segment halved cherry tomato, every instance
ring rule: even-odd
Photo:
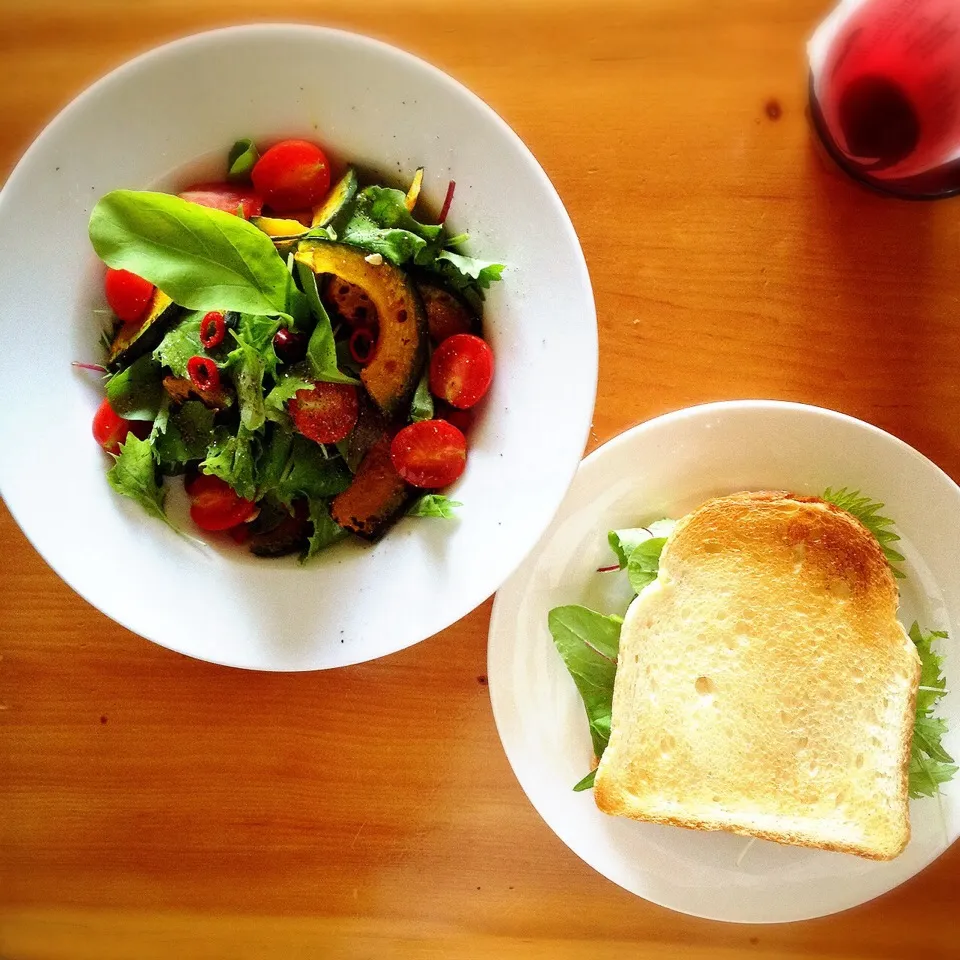
[[[427,420],[411,424],[397,433],[391,444],[391,459],[394,467],[404,480],[414,486],[433,489],[444,487],[455,481],[464,472],[466,460],[466,441],[462,432],[445,420]]]
[[[255,188],[263,196],[265,203],[278,212],[298,211],[315,206],[329,191],[331,177],[329,163],[323,151],[314,144],[303,140],[286,140],[272,146],[261,156],[251,172],[251,178]]]
[[[105,295],[110,308],[119,319],[126,323],[133,323],[141,319],[146,312],[156,287],[148,281],[128,271],[108,268],[105,277]]]
[[[246,219],[262,214],[263,199],[255,190],[227,183],[205,183],[195,185],[178,194],[180,198],[207,207],[240,216]]]
[[[334,443],[346,438],[356,424],[359,408],[356,388],[348,384],[317,382],[312,389],[299,390],[288,404],[288,410],[298,431],[306,437],[319,443]]]
[[[483,339],[471,334],[456,334],[443,341],[433,354],[430,366],[430,389],[435,396],[460,409],[470,408],[484,396],[489,388],[493,377],[493,352]]]
[[[210,311],[204,315],[200,323],[199,338],[205,348],[211,349],[221,344],[226,336],[226,321],[225,314],[220,311]]]
[[[218,531],[227,530],[250,519],[257,509],[253,502],[242,498],[224,481],[212,475],[200,475],[191,484],[190,494],[192,501],[190,512],[191,518],[200,529],[207,531]]]
[[[191,380],[199,391],[214,391],[220,387],[220,375],[216,364],[212,359],[198,355],[190,358],[187,364],[187,372]]]
[[[92,428],[93,435],[98,444],[107,452],[113,454],[119,454],[121,445],[126,439],[129,433],[133,432],[135,436],[144,439],[151,429],[151,424],[144,421],[129,421],[116,414],[109,402],[105,397],[95,415]]]

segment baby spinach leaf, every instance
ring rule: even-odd
[[[174,376],[182,378],[188,377],[187,364],[193,356],[206,356],[207,352],[199,338],[200,325],[203,317],[203,312],[193,312],[188,314],[166,334],[153,353],[154,360],[162,366],[169,368]]]
[[[415,422],[433,419],[435,411],[434,400],[429,388],[429,362],[424,368],[411,402],[410,421]]]
[[[228,166],[227,179],[231,181],[249,181],[251,171],[259,159],[259,153],[254,141],[246,137],[235,142],[228,155]]]
[[[326,499],[340,493],[351,484],[352,476],[342,459],[338,456],[327,458],[319,445],[299,435],[294,435],[287,463],[274,489],[277,500],[289,508],[295,498],[303,496],[311,500]]]
[[[191,461],[203,459],[207,455],[207,451],[214,438],[213,426],[215,413],[200,401],[190,400],[168,415],[165,426],[158,433],[154,442],[155,456],[164,467],[178,468]]]
[[[349,533],[339,526],[332,518],[330,514],[329,506],[326,500],[309,500],[309,518],[312,526],[307,545],[300,559],[301,564],[305,564],[323,549],[347,537]]]
[[[557,649],[572,677],[583,700],[589,723],[595,755],[600,758],[609,740],[610,722],[617,656],[622,619],[614,616],[605,616],[579,604],[553,608],[548,615],[548,626]]]
[[[254,500],[257,492],[255,470],[256,454],[253,441],[253,434],[242,425],[234,435],[227,427],[217,427],[214,438],[200,467],[202,472],[218,477],[232,487],[241,498]]]
[[[453,519],[456,515],[456,508],[461,507],[462,503],[439,494],[426,494],[415,500],[407,512],[407,516],[418,517],[430,517],[446,519]]]
[[[90,217],[89,235],[96,254],[109,266],[130,271],[154,283],[179,305],[195,310],[229,310],[258,315],[286,315],[300,309],[297,299],[302,297],[269,237],[241,217],[195,204],[170,195],[144,191],[116,190],[103,197],[96,205]]]
[[[297,261],[298,276],[303,287],[306,292],[305,296],[317,321],[309,340],[306,355],[306,362],[315,381],[355,384],[359,381],[341,372],[337,364],[337,350],[330,318],[319,296],[315,275],[309,265]]]
[[[164,511],[165,489],[157,481],[157,469],[152,449],[152,443],[148,440],[141,440],[133,434],[129,434],[107,475],[108,482],[115,491],[134,500],[142,506],[147,513],[172,527]]]
[[[645,527],[615,530],[608,532],[608,541],[616,556],[621,569],[626,568],[630,556],[639,544],[652,538],[667,538],[676,526],[676,521],[666,518],[656,521]]]
[[[137,360],[121,372],[111,377],[107,385],[106,394],[112,408],[120,417],[129,420],[151,421],[156,418],[165,394],[162,384],[162,368],[148,355]]]

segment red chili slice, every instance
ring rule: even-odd
[[[355,362],[361,365],[367,364],[373,356],[376,339],[373,331],[366,327],[360,327],[352,332],[349,342],[349,348],[351,356]]]
[[[199,337],[205,348],[211,349],[221,344],[226,336],[226,324],[225,313],[218,311],[211,311],[204,316],[200,324]]]
[[[220,376],[219,371],[214,361],[209,358],[198,356],[190,357],[187,366],[187,371],[191,380],[200,391],[211,391],[220,388]]]

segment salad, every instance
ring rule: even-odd
[[[605,615],[582,605],[566,605],[550,610],[547,623],[558,652],[571,675],[583,700],[595,756],[594,768],[573,787],[576,792],[593,788],[596,767],[609,741],[614,688],[622,615]],[[947,731],[946,720],[935,715],[937,704],[947,691],[942,669],[943,656],[933,648],[948,636],[945,631],[925,631],[914,621],[908,632],[920,658],[921,672],[909,766],[909,794],[911,798],[938,796],[940,784],[950,781],[959,769],[941,743]],[[610,531],[607,538],[614,555],[614,563],[598,570],[602,575],[625,570],[634,597],[658,578],[660,556],[677,521],[664,518],[644,527]],[[877,539],[896,579],[907,576],[899,566],[905,558],[892,547],[900,538],[892,528],[893,522],[879,513],[884,504],[845,488],[825,491],[820,498],[855,516]]]
[[[94,250],[107,267],[104,286],[113,321],[103,337],[105,364],[77,364],[105,372],[106,396],[94,417],[93,436],[113,460],[106,478],[115,491],[140,503],[148,514],[169,524],[164,502],[172,478],[182,477],[194,525],[206,532],[224,532],[260,557],[299,553],[303,562],[350,534],[375,542],[403,515],[449,518],[460,505],[441,492],[464,473],[474,409],[492,385],[494,356],[482,335],[483,292],[502,275],[503,265],[469,257],[460,250],[468,235],[451,235],[444,224],[455,192],[452,181],[436,221],[419,214],[423,169],[418,169],[407,192],[374,182],[362,183],[356,168],[347,167],[332,186],[330,159],[318,145],[302,140],[285,140],[260,153],[253,140],[239,140],[228,154],[224,182],[195,185],[177,195],[117,189],[100,199],[90,216],[89,233]]]

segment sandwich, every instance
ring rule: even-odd
[[[606,814],[700,830],[721,830],[774,841],[890,861],[901,853],[910,837],[909,803],[921,669],[920,642],[941,635],[909,635],[897,618],[899,597],[888,543],[897,536],[879,526],[872,532],[856,516],[822,498],[767,491],[713,498],[679,521],[665,537],[610,539],[638,592],[620,625],[607,707],[597,698],[602,670],[598,661],[587,671],[582,654],[575,671],[562,643],[557,643],[584,696],[592,731],[599,764],[591,778],[597,807]],[[934,789],[957,770],[937,740],[930,774]],[[610,660],[611,643],[589,645],[592,657]],[[574,607],[551,612],[551,629],[558,640],[558,626]],[[944,688],[937,658],[931,677],[939,696]],[[928,718],[936,698],[923,694],[921,715]],[[612,626],[618,619],[587,612]],[[600,620],[580,635],[600,629]]]

